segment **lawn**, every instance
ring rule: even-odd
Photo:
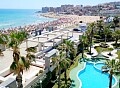
[[[118,57],[116,58],[120,59],[120,50],[117,50],[117,53]]]
[[[96,49],[98,53],[100,53],[104,51],[112,51],[114,49],[112,48],[103,48],[99,46],[95,47],[95,49]]]

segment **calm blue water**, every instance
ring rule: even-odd
[[[100,71],[102,68],[102,66],[106,65],[102,63],[98,63],[95,65]]]
[[[108,88],[109,84],[109,78],[107,73],[100,73],[102,72],[95,69],[93,64],[87,63],[86,66],[85,70],[80,72],[79,72],[78,76],[82,82],[82,88]],[[115,79],[113,78],[112,84],[116,83],[115,82]]]
[[[21,26],[35,23],[43,22],[55,20],[51,18],[47,18],[40,16],[38,16],[38,14],[34,12],[38,11],[40,10],[27,10],[23,9],[25,10],[21,9],[0,9],[0,29],[3,28],[8,28],[12,26],[13,27],[17,26]]]

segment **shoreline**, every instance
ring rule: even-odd
[[[1,29],[0,32],[5,34],[9,34],[10,32],[24,30],[28,32],[31,32],[37,30],[43,30],[49,27],[50,26],[61,29],[62,28],[64,28],[77,25],[81,21],[85,23],[89,23],[94,22],[100,19],[100,17],[98,16],[84,16],[70,15],[59,14],[51,13],[41,13],[38,15],[48,18],[52,18],[56,19],[56,20],[38,23],[28,25],[22,26],[22,25],[18,27],[13,27],[5,29]]]

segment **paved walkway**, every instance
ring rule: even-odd
[[[109,57],[107,59],[113,60],[111,59],[115,59],[119,56],[116,54],[117,52],[116,48],[115,50],[111,51],[111,53],[113,55],[108,55],[110,52],[108,51],[107,51],[100,53],[104,56]]]
[[[84,54],[88,57],[86,58],[91,58],[98,55],[98,53],[94,47],[94,45],[91,49],[91,53],[92,53],[94,54],[90,55],[85,52]]]
[[[109,58],[106,58],[111,60],[114,59],[115,59],[119,56],[115,53],[117,53],[117,49],[114,49],[113,45],[111,45],[115,42],[107,42],[107,43],[109,47],[109,48],[113,48],[113,50],[111,51],[107,51],[101,52],[101,54]],[[110,53],[113,55],[108,55]]]
[[[114,50],[111,51],[111,52],[112,56],[108,55],[110,52],[110,51],[105,51],[101,52],[102,55],[108,57],[107,59],[111,59],[109,60],[114,59],[115,59],[119,56],[115,53],[117,53],[117,49],[114,49],[113,45],[111,45],[115,42],[107,42],[107,43],[109,47],[109,48],[113,48]],[[99,55],[98,54],[96,50],[97,49],[94,49],[95,46],[99,46],[101,44],[99,43],[96,44],[95,43],[91,49],[93,54],[94,55],[90,55],[86,53],[83,53],[88,57],[86,58],[91,58],[93,56]]]
[[[74,68],[70,71],[70,78],[72,81],[71,87],[69,88],[79,88],[80,86],[80,82],[78,78],[78,72],[84,67],[84,63],[78,63],[78,66]]]
[[[10,63],[11,64],[13,60],[12,55],[13,52],[12,51],[7,49],[6,51],[3,51],[4,56],[0,56],[0,71],[5,70],[5,69],[10,67]]]

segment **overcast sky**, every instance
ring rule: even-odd
[[[41,9],[41,7],[45,7],[46,6],[51,7],[55,7],[66,4],[81,5],[97,5],[98,4],[107,2],[120,1],[120,0],[0,0],[0,8],[4,8],[11,9],[11,8],[16,9]]]

